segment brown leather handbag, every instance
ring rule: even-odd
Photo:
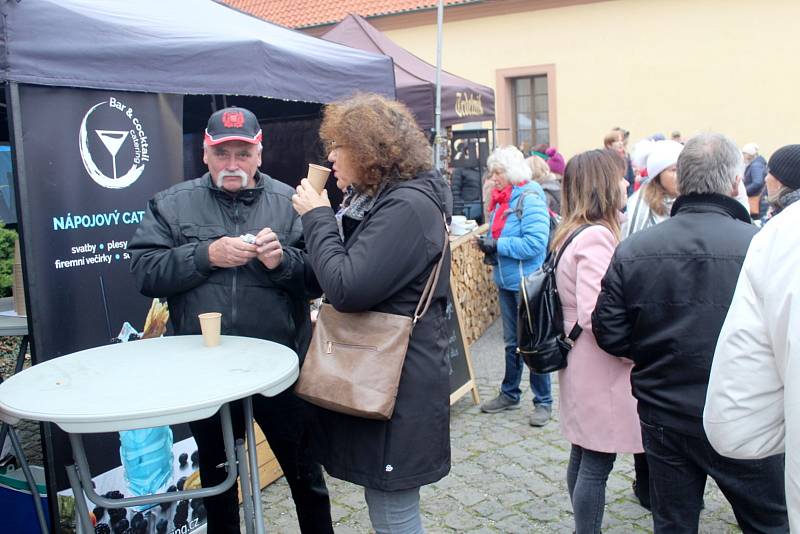
[[[315,405],[337,412],[368,419],[389,420],[393,414],[402,370],[413,327],[426,312],[431,302],[449,242],[446,234],[441,258],[430,274],[413,317],[372,311],[353,313],[342,313],[326,302],[320,308],[310,346],[294,390],[298,396]]]

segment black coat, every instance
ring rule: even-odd
[[[435,482],[445,476],[450,470],[448,337],[445,311],[450,272],[450,256],[448,247],[432,305],[413,330],[402,371],[394,414],[389,421],[367,420],[318,408],[318,435],[311,437],[315,455],[330,475],[367,487],[388,491],[408,489]],[[320,285],[330,303],[340,312],[377,311],[412,316],[430,272],[440,257],[446,237],[442,215],[449,192],[446,182],[436,173],[429,172],[384,191],[364,218],[342,242],[333,210],[319,207],[302,216],[308,254]]]
[[[305,281],[308,272],[301,252],[302,230],[300,219],[291,204],[292,188],[258,172],[256,186],[232,196],[213,185],[209,175],[179,184],[157,194],[148,204],[145,215],[127,247],[132,256],[131,267],[139,289],[146,297],[167,297],[174,334],[200,334],[198,314],[213,311],[222,312],[222,334],[252,337],[275,341],[291,348],[302,358],[307,349],[311,331]],[[248,233],[255,235],[265,227],[271,227],[284,247],[284,261],[274,270],[268,270],[257,258],[240,267],[223,269],[211,268],[207,251],[211,242],[223,236],[238,236]]]
[[[675,201],[670,219],[630,237],[618,246],[604,279],[592,319],[593,332],[600,347],[611,354],[632,359],[635,363],[631,377],[633,393],[637,399],[640,417],[645,421],[695,435],[702,434],[702,417],[709,374],[717,339],[730,304],[748,246],[757,229],[749,221],[747,210],[734,199],[721,195],[707,194],[682,196]]]
[[[460,167],[453,170],[451,186],[454,203],[458,204],[466,202],[481,201],[481,176],[478,168],[464,167]]]

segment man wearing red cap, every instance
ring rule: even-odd
[[[260,338],[280,343],[304,355],[308,346],[311,330],[305,281],[306,267],[300,248],[303,227],[290,202],[294,189],[260,172],[262,131],[254,114],[246,109],[232,107],[215,112],[210,118],[205,132],[203,159],[209,170],[204,176],[174,186],[157,194],[148,204],[145,216],[128,246],[132,256],[131,268],[141,292],[148,297],[167,298],[174,335],[200,334],[198,314],[211,311],[222,311],[222,334]],[[274,397],[253,396],[254,414],[284,472],[294,498],[301,531],[332,533],[329,498],[320,466],[306,457],[303,403],[289,390]],[[200,475],[204,486],[214,486],[226,478],[225,459],[219,414],[208,419],[189,423],[198,446]],[[209,533],[240,533],[236,485],[219,496],[204,499]],[[235,438],[244,437],[242,404],[233,402],[231,409]]]

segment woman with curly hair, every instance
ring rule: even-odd
[[[520,283],[523,278],[540,267],[545,259],[550,227],[550,223],[544,191],[538,183],[531,181],[532,172],[522,153],[514,146],[496,148],[487,159],[487,167],[494,184],[489,209],[489,231],[474,243],[485,255],[485,262],[494,265],[493,274],[498,293],[503,330],[505,373],[497,396],[483,403],[480,408],[485,414],[520,409],[522,392],[520,386],[524,372],[524,363],[517,353],[517,316]],[[550,375],[529,371],[530,388],[533,395],[533,410],[528,424],[539,427],[546,425],[551,418],[552,400]]]
[[[341,313],[373,311],[412,316],[431,272],[443,254],[446,236],[443,215],[450,188],[432,165],[431,148],[408,110],[401,104],[369,93],[326,106],[319,135],[327,146],[338,188],[350,187],[344,208],[335,216],[325,192],[318,194],[304,178],[292,200],[302,219],[307,250],[318,283],[332,306]],[[448,337],[445,315],[451,258],[448,247],[430,308],[414,327],[403,365],[394,413],[388,421],[369,420],[316,407],[319,434],[313,445],[315,455],[331,476],[363,486],[372,524],[377,533],[423,533],[419,507],[419,487],[442,479],[450,470]]]

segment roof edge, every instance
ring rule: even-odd
[[[400,16],[437,10],[439,6],[432,6],[430,7],[423,7],[406,9],[385,13],[380,13],[366,16],[360,15],[366,20],[387,18],[388,17]],[[309,30],[320,29],[337,24],[337,23],[344,19],[334,20],[322,23],[318,23],[296,26],[292,29],[301,30]],[[486,0],[462,0],[456,3],[444,4],[443,9],[466,6],[472,4],[486,3]]]

